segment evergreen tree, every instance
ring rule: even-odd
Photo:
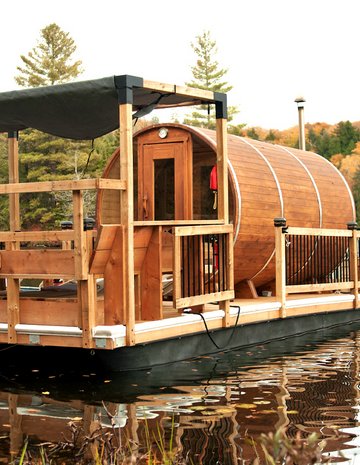
[[[19,140],[20,179],[22,182],[39,181],[54,179],[75,179],[80,177],[81,167],[85,166],[87,154],[90,150],[91,143],[57,138],[30,128],[20,133]],[[67,82],[78,76],[81,72],[81,61],[71,62],[71,58],[76,49],[73,39],[57,25],[53,23],[42,29],[40,41],[26,57],[21,55],[22,60],[25,66],[16,68],[21,72],[15,79],[19,85],[29,87],[59,84]],[[41,224],[46,228],[52,228],[58,225],[60,221],[69,217],[71,205],[71,196],[67,193],[50,193],[28,194],[21,197],[21,214],[22,224],[27,227]],[[87,208],[93,209],[92,205]]]
[[[214,57],[217,53],[216,42],[211,39],[209,30],[202,33],[203,34],[196,37],[196,42],[191,45],[197,57],[196,65],[191,68],[193,76],[193,80],[186,83],[187,86],[217,92],[225,93],[229,92],[233,87],[223,80],[228,71],[227,69],[219,68],[219,64]],[[209,105],[201,105],[189,116],[184,119],[184,123],[200,127],[205,127],[214,129],[216,125],[215,118],[214,109],[211,109]],[[228,107],[228,118],[229,122],[238,111],[235,107]]]
[[[360,139],[360,131],[349,121],[341,121],[336,125],[335,129],[329,129],[323,128],[319,131],[317,131],[312,127],[309,128],[308,133],[308,142],[310,149],[328,159],[337,154],[347,155],[352,153],[356,146],[356,144]]]
[[[249,128],[246,132],[246,136],[255,140],[260,140],[260,137],[256,129],[257,128]]]
[[[356,217],[358,222],[360,219],[360,169],[358,169],[355,174],[353,180],[353,186],[352,191],[354,198],[356,210]]]
[[[15,79],[18,84],[23,87],[35,87],[58,84],[67,82],[77,77],[82,72],[80,60],[71,63],[72,56],[76,50],[76,46],[73,39],[56,24],[52,23],[41,30],[41,37],[38,45],[31,50],[27,56],[23,55],[20,56],[24,66],[18,66],[17,69],[20,73]]]
[[[334,134],[338,141],[339,147],[339,152],[345,155],[353,153],[351,152],[356,148],[356,144],[360,139],[360,133],[358,129],[354,127],[350,121],[342,121],[338,123],[335,129]]]

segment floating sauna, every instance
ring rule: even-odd
[[[234,282],[239,290],[244,283],[251,283],[258,289],[273,289],[275,277],[275,256],[274,217],[286,217],[287,226],[330,229],[346,229],[348,221],[355,220],[355,207],[350,189],[340,172],[324,158],[314,153],[229,135],[228,139],[229,195],[229,215],[234,227]],[[209,187],[210,173],[216,162],[216,135],[215,131],[174,124],[147,127],[134,135],[134,217],[137,222],[152,223],[176,220],[180,221],[207,220],[216,221],[215,194]],[[120,224],[119,191],[104,190],[99,193],[97,209],[97,222],[104,224]],[[104,173],[104,178],[117,178],[119,171],[119,149],[110,159]],[[309,251],[302,262],[307,261],[313,251]]]

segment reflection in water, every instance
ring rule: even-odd
[[[161,435],[166,441],[174,431],[174,447],[195,464],[248,464],[255,456],[254,448],[247,439],[287,426],[289,435],[295,436],[298,430],[307,433],[316,432],[327,441],[325,453],[333,455],[337,464],[344,459],[339,458],[339,449],[349,458],[345,463],[360,464],[360,454],[359,398],[360,327],[347,327],[235,351],[135,373],[119,374],[99,377],[94,373],[57,373],[55,366],[48,373],[40,372],[34,367],[30,367],[28,372],[15,373],[2,371],[0,375],[0,461],[5,462],[12,453],[17,453],[27,436],[33,441],[60,441],[69,421],[83,422],[85,432],[90,431],[94,420],[100,419],[104,427],[114,427],[135,444],[146,444],[146,429],[154,430],[154,436]]]

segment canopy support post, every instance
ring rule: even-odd
[[[132,103],[127,102],[123,103],[120,102],[119,108],[120,130],[120,179],[125,180],[127,188],[121,192],[120,213],[121,223],[123,226],[124,236],[124,259],[123,264],[125,272],[124,274],[125,306],[126,345],[135,345],[135,334],[134,329],[135,325],[134,262],[134,227],[133,204],[133,150],[132,127]]]
[[[20,319],[19,315],[20,311],[19,305],[20,305],[20,283],[19,279],[8,278],[7,283],[7,308],[8,330],[8,342],[13,343],[17,342],[17,336],[15,326],[19,323]],[[18,138],[17,132],[8,133],[8,141],[9,183],[19,183]],[[19,195],[15,193],[13,194],[9,194],[9,226],[11,232],[20,231],[20,218]],[[20,250],[20,242],[11,242],[6,244],[9,250]]]

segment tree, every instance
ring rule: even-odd
[[[335,129],[334,134],[338,141],[339,147],[339,153],[346,155],[352,153],[356,146],[356,144],[360,139],[360,131],[352,125],[351,121],[342,121],[338,123]]]
[[[21,73],[14,78],[18,84],[23,87],[34,87],[57,84],[68,82],[82,73],[81,64],[80,60],[73,62],[71,60],[76,48],[75,41],[56,24],[52,23],[41,30],[41,37],[38,45],[31,50],[27,56],[23,55],[20,56],[24,66],[18,66],[17,69]]]
[[[353,180],[353,188],[352,190],[354,198],[356,209],[356,217],[358,222],[360,218],[360,169],[359,167],[355,173]]]
[[[210,38],[210,31],[206,31],[202,34],[196,37],[196,42],[191,45],[197,57],[196,65],[191,68],[193,76],[193,80],[185,84],[188,86],[215,92],[228,93],[233,87],[223,80],[228,71],[227,69],[219,68],[219,64],[214,57],[217,53],[216,42]],[[212,129],[216,127],[214,111],[207,105],[201,105],[188,117],[184,119],[184,123],[202,127],[207,127]],[[229,122],[238,111],[235,107],[228,107],[228,118]]]
[[[338,154],[347,155],[351,154],[355,148],[356,144],[360,139],[360,131],[349,121],[341,121],[334,127],[332,127],[323,123],[318,123],[309,128],[308,133],[308,142],[310,149],[320,154],[329,160],[334,155]]]
[[[55,179],[77,179],[86,162],[87,154],[90,150],[90,143],[57,138],[30,128],[22,132],[19,137],[20,161],[20,178],[21,182],[40,181]],[[16,67],[20,74],[14,78],[20,86],[33,87],[66,83],[81,74],[81,61],[71,61],[76,48],[74,40],[57,25],[53,23],[42,29],[39,44],[29,52],[27,57],[20,55],[25,67]],[[30,227],[41,224],[47,228],[53,228],[63,219],[68,219],[70,202],[66,194],[48,193],[22,195],[21,210],[22,225]]]

